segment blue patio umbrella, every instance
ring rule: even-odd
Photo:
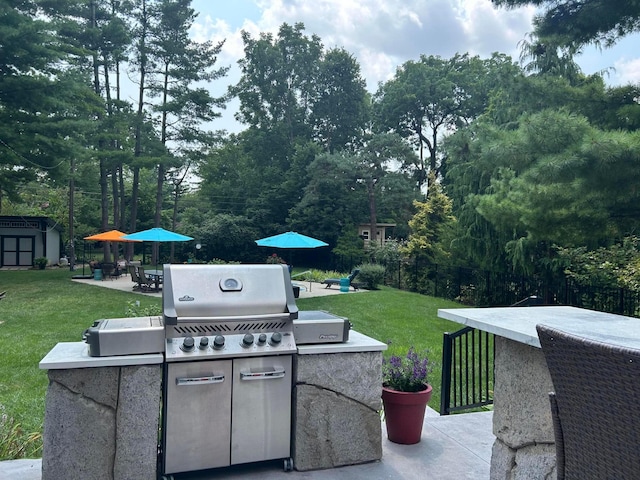
[[[127,240],[136,240],[158,242],[180,242],[192,240],[194,238],[157,227],[123,236],[122,239]],[[156,257],[156,262],[159,260]]]
[[[328,244],[320,240],[300,234],[298,232],[288,232],[269,237],[264,238],[256,241],[258,246],[270,247],[287,249],[306,248],[315,248],[324,246],[328,246]]]
[[[257,246],[270,247],[284,249],[307,249],[316,248],[324,246],[328,246],[328,244],[320,240],[291,231],[265,238],[256,241]],[[292,265],[292,254],[290,251],[289,260],[289,265]]]
[[[125,240],[134,240],[160,242],[177,242],[193,240],[193,238],[188,236],[177,233],[160,228],[153,228],[149,229],[120,237]]]

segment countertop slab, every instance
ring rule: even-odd
[[[563,331],[601,342],[619,345],[624,347],[640,349],[640,319],[631,317],[566,306],[534,306],[530,307],[461,308],[457,309],[438,309],[439,317],[479,329],[525,344],[540,348],[540,343],[537,335],[536,324],[542,324],[547,325]]]
[[[342,343],[332,343],[304,345],[297,345],[299,355],[321,354],[346,353],[383,351],[387,349],[386,344],[353,330],[349,331],[349,341]]]
[[[100,367],[123,366],[154,364],[162,364],[165,356],[161,353],[119,356],[93,357],[88,355],[88,345],[84,342],[60,342],[39,362],[39,369],[67,369]]]
[[[52,369],[66,369],[155,364],[161,364],[164,360],[164,353],[117,356],[93,357],[88,355],[88,345],[83,342],[60,342],[40,361],[39,368],[47,370]],[[349,335],[349,341],[342,343],[335,343],[307,345],[301,345],[297,347],[299,355],[364,352],[383,351],[387,349],[387,345],[360,333],[352,330]]]

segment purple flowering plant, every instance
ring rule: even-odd
[[[382,369],[383,377],[383,386],[390,389],[403,392],[416,392],[424,390],[428,382],[428,377],[431,371],[432,367],[428,358],[428,350],[420,355],[412,345],[404,357],[395,355],[387,359],[383,359]]]

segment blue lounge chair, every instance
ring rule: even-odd
[[[321,283],[326,285],[325,289],[326,288],[330,288],[332,285],[336,285],[340,286],[340,283],[341,279],[334,278],[330,278],[322,281]],[[348,277],[349,278],[350,286],[352,286],[354,290],[358,290],[358,285],[353,283],[354,278],[358,275],[359,271],[359,269],[354,269]]]

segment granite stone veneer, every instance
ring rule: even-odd
[[[156,466],[161,384],[161,365],[48,370],[49,383],[46,400],[43,441],[42,480],[153,480],[157,478]]]
[[[496,336],[495,341],[495,382],[493,420],[493,432],[496,437],[492,454],[490,480],[502,480],[555,479],[555,442],[548,393],[553,391],[553,385],[541,349]]]
[[[330,468],[379,460],[382,456],[381,420],[380,420],[382,375],[381,370],[382,352],[359,352],[315,355],[297,355],[296,360],[296,379],[294,393],[294,437],[293,456],[295,469],[301,471]]]

